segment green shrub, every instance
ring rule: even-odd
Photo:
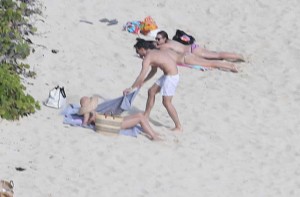
[[[28,16],[31,14],[36,12],[27,8],[26,0],[17,2],[13,0],[0,0],[0,117],[9,120],[15,120],[33,113],[38,109],[40,109],[40,105],[31,95],[25,94],[26,87],[21,83],[20,76],[21,74],[25,77],[35,77],[36,73],[29,71],[30,66],[28,64],[18,63],[17,59],[24,59],[30,55],[30,46],[24,37],[30,33],[33,34],[36,30],[33,26],[27,23],[24,16]]]
[[[29,95],[24,93],[25,87],[21,83],[19,75],[15,74],[14,72],[10,70],[10,65],[6,64],[1,64],[0,69],[0,93],[1,91],[0,100],[0,114],[1,118],[12,120],[19,119],[19,117],[23,117],[35,112],[35,109],[40,109],[39,103],[35,101],[33,97]]]

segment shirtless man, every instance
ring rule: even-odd
[[[182,131],[182,127],[176,110],[172,103],[172,99],[175,93],[179,80],[179,76],[177,66],[177,61],[179,58],[179,54],[171,50],[160,50],[154,49],[155,47],[152,43],[141,39],[137,39],[137,42],[134,46],[138,55],[143,59],[142,66],[140,73],[131,87],[124,90],[122,94],[127,94],[133,89],[137,87],[141,87],[144,83],[153,77],[156,73],[158,68],[162,70],[164,74],[159,78],[156,82],[148,91],[148,97],[145,111],[144,114],[149,120],[150,112],[154,105],[155,101],[155,95],[161,91],[163,104],[174,123],[175,127],[172,131]],[[182,55],[181,59],[184,57]]]
[[[179,53],[189,54],[193,54],[197,56],[203,60],[203,62],[200,66],[205,66],[219,68],[217,67],[222,68],[223,64],[219,65],[220,61],[213,61],[216,60],[224,60],[236,62],[243,62],[244,60],[243,56],[239,54],[226,52],[218,52],[210,51],[201,47],[200,46],[195,44],[189,45],[185,45],[176,41],[171,40],[168,38],[168,34],[164,31],[159,31],[161,32],[158,32],[155,39],[156,39],[156,43],[158,48],[164,49],[168,48],[178,52]]]

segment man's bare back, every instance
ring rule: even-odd
[[[147,64],[153,66],[159,67],[164,73],[166,75],[174,75],[178,74],[177,63],[178,59],[182,57],[183,56],[179,54],[174,51],[170,50],[152,50],[148,51],[143,61],[143,64]]]

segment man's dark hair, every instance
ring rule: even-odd
[[[166,32],[162,30],[161,32],[160,30],[157,34],[157,35],[161,35],[163,37],[161,38],[166,38],[167,41],[169,39],[168,36],[167,32]]]
[[[151,41],[142,39],[140,38],[135,39],[137,40],[137,42],[134,46],[134,48],[139,49],[143,48],[147,50],[148,49],[156,49],[156,46],[154,44],[155,41]]]

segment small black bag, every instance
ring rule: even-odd
[[[192,36],[188,34],[181,30],[177,29],[176,32],[176,33],[173,37],[172,39],[181,43],[185,45],[189,45],[194,43],[195,42],[195,38]]]

